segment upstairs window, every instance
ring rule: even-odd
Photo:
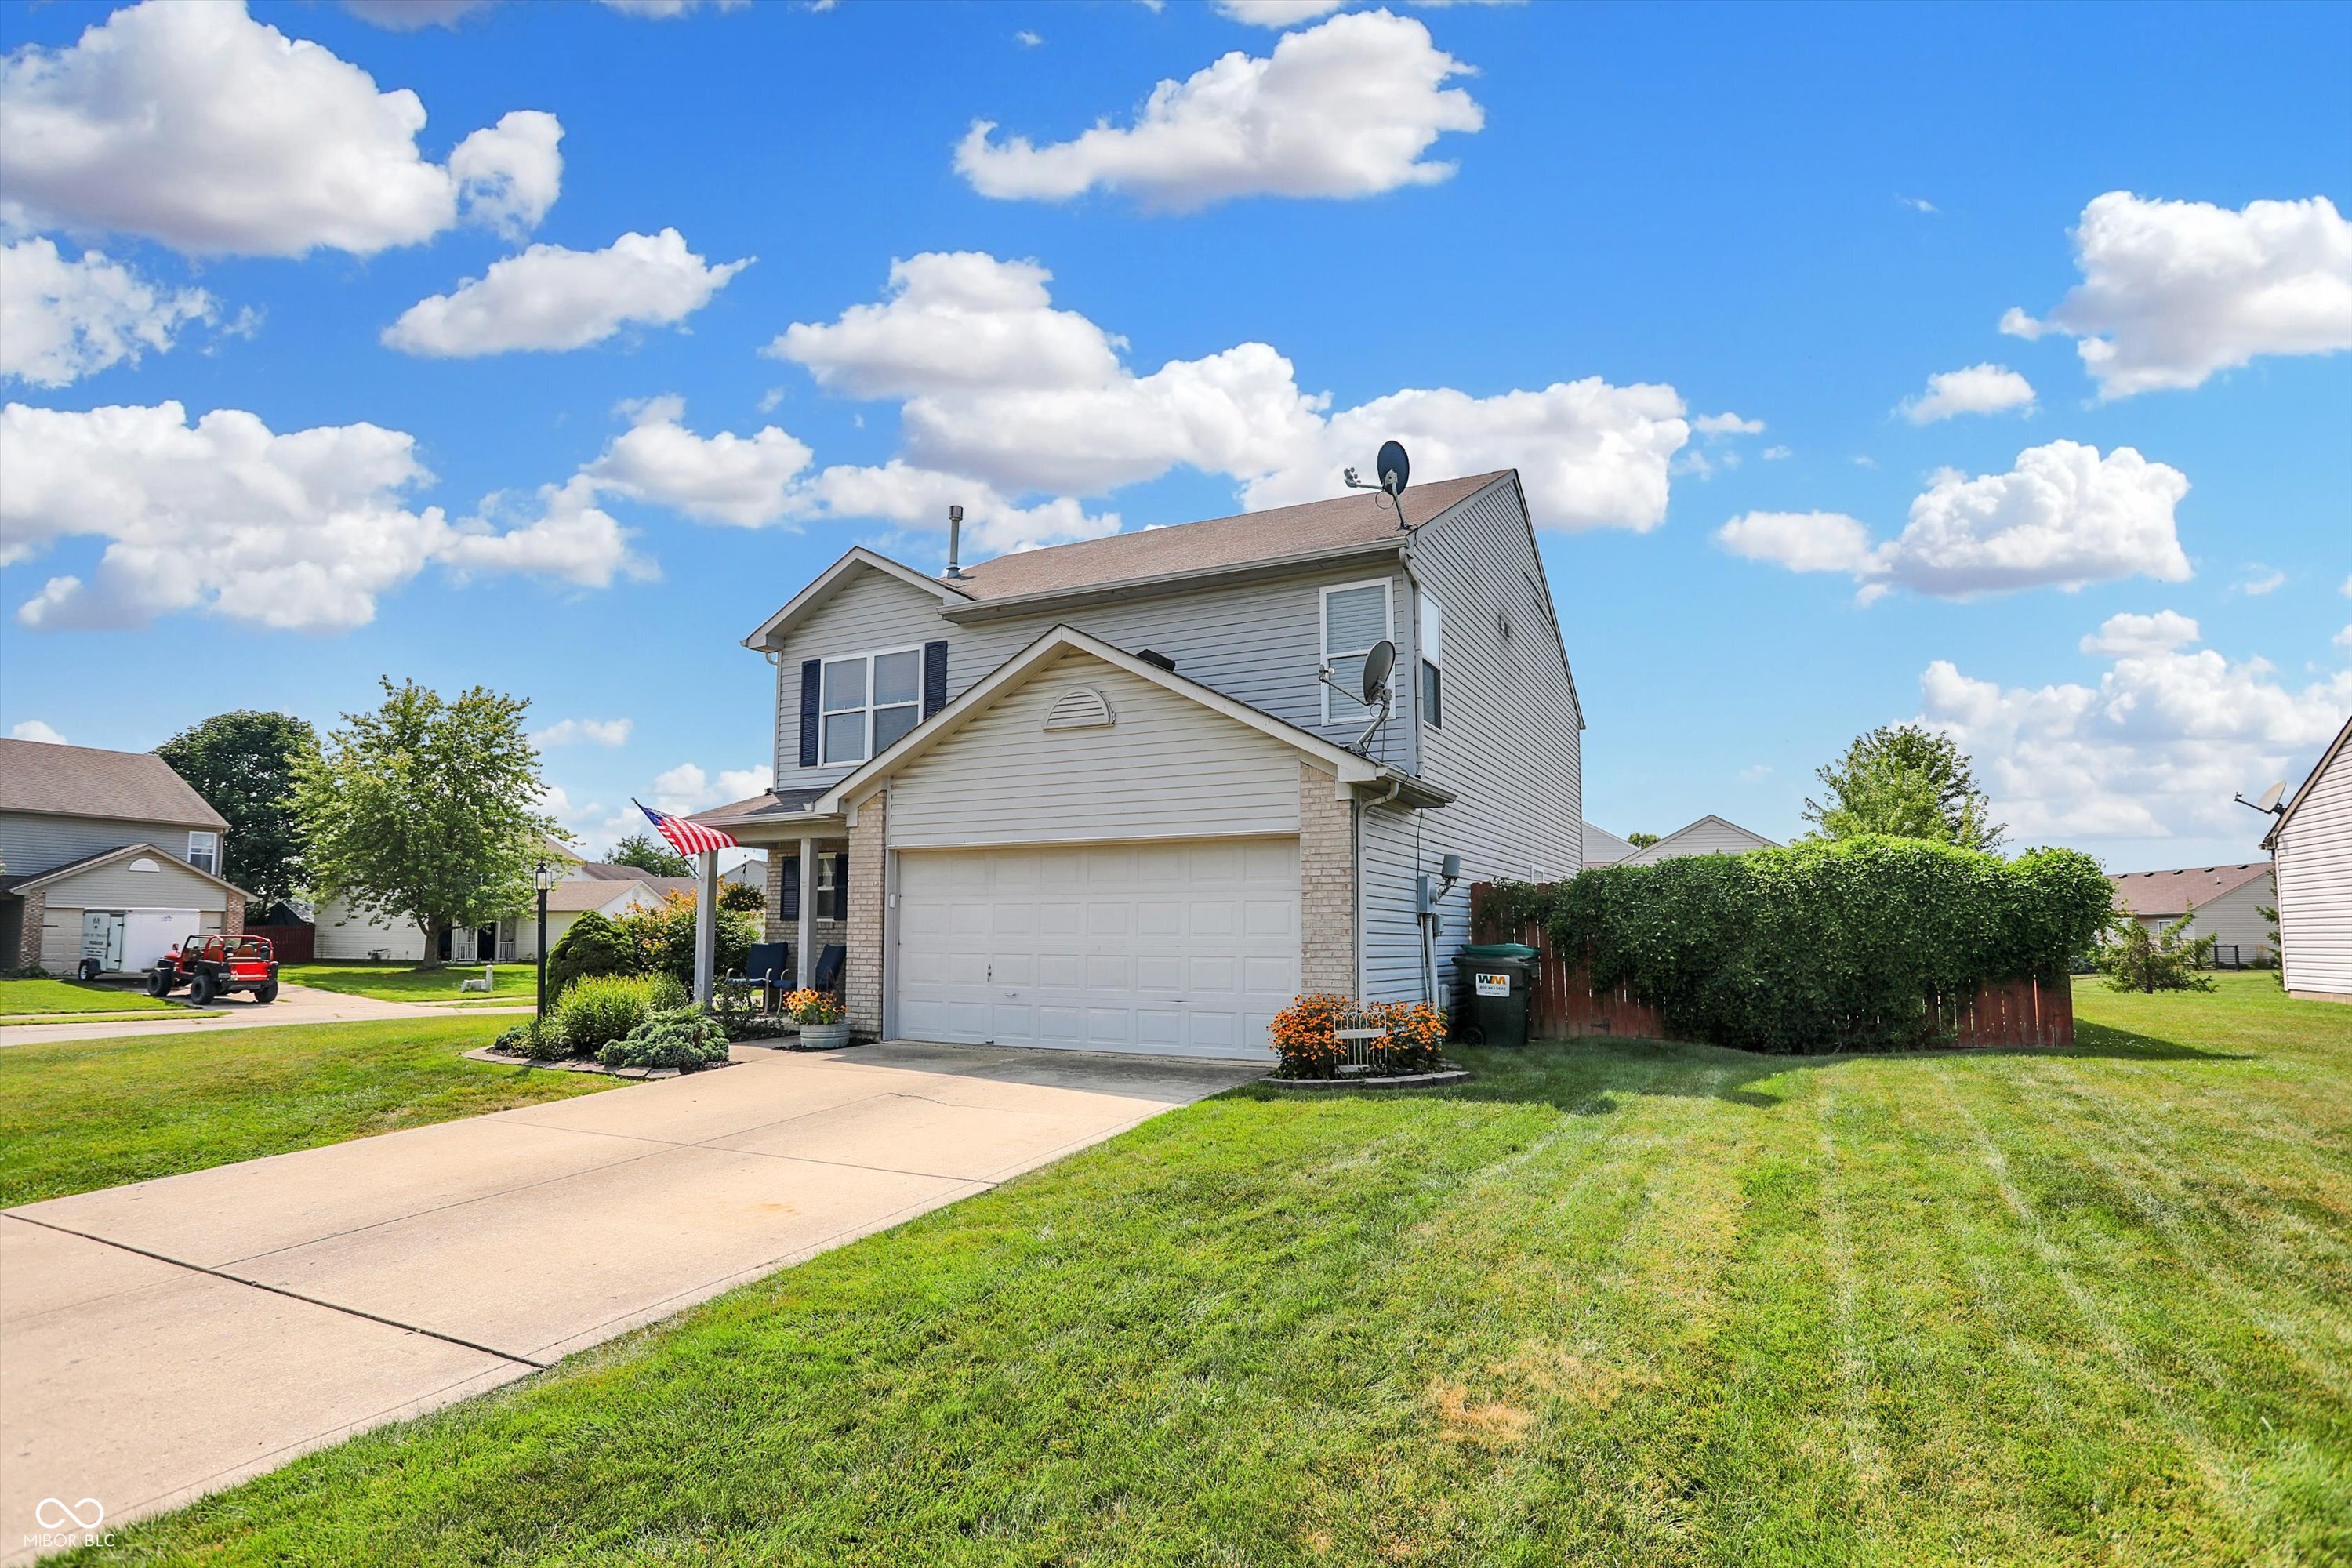
[[[1322,663],[1329,667],[1339,689],[1323,686],[1325,723],[1346,723],[1369,718],[1375,710],[1358,700],[1367,656],[1378,642],[1393,637],[1389,581],[1381,580],[1324,588],[1321,592]]]
[[[1422,721],[1432,728],[1443,728],[1443,666],[1444,662],[1443,612],[1439,601],[1424,590],[1419,594],[1419,616],[1421,645],[1420,689]]]
[[[914,728],[921,718],[922,654],[919,647],[824,661],[821,680],[822,761],[825,765],[859,763],[887,748]]]
[[[215,831],[192,831],[188,835],[187,862],[200,870],[218,876],[219,836]]]

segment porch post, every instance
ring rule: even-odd
[[[807,989],[813,983],[815,956],[813,947],[815,920],[814,907],[816,880],[815,865],[817,839],[803,837],[799,842],[800,867],[798,922],[796,950],[797,988]]]
[[[694,1000],[706,1010],[711,1006],[714,993],[716,923],[718,886],[717,850],[705,850],[698,856],[699,881],[697,902]]]

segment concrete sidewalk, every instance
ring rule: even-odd
[[[41,1203],[0,1215],[0,1563],[33,1555],[47,1500],[97,1500],[112,1525],[185,1501],[358,1430],[452,1403],[786,1265],[967,1195],[1259,1073],[1247,1064],[900,1044],[829,1055],[745,1051],[738,1067]]]
[[[129,1020],[97,1023],[18,1024],[0,1029],[0,1047],[68,1040],[193,1033],[236,1028],[475,1015],[492,1016],[529,1014],[532,1006],[528,998],[512,1005],[440,1003],[398,1003],[285,983],[274,1003],[260,1004],[241,994],[221,997],[210,1005],[224,1016],[204,1018],[167,1014]]]

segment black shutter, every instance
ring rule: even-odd
[[[925,643],[923,651],[922,717],[927,720],[946,705],[948,643],[942,640]]]
[[[849,914],[849,878],[850,856],[844,854],[835,857],[835,897],[834,920],[846,921]]]
[[[779,919],[792,921],[798,920],[800,902],[800,878],[801,868],[799,860],[796,857],[782,860],[780,900],[782,907],[776,913]]]
[[[822,664],[820,660],[811,659],[803,661],[799,738],[799,766],[815,767],[819,760],[819,718]]]

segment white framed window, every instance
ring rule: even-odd
[[[861,762],[887,748],[915,727],[920,719],[922,656],[920,645],[823,661],[820,681],[821,763],[827,765]]]
[[[219,875],[219,836],[216,832],[191,830],[188,836],[187,862],[201,870],[215,875]]]
[[[1418,594],[1421,664],[1420,672],[1420,713],[1422,721],[1433,728],[1442,728],[1444,712],[1443,693],[1444,642],[1442,605],[1424,588]]]
[[[1375,711],[1358,700],[1367,655],[1378,642],[1393,638],[1391,581],[1381,580],[1325,586],[1320,593],[1322,664],[1329,668],[1339,689],[1323,686],[1325,723],[1351,722]]]

